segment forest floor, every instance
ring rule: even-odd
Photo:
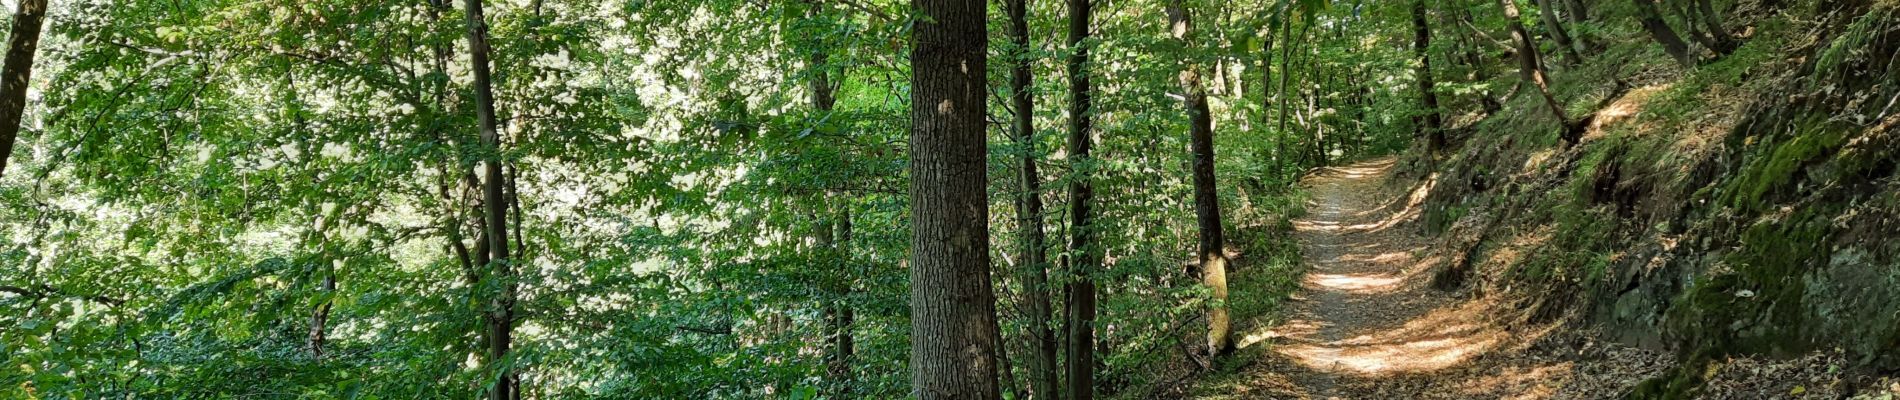
[[[1511,301],[1437,289],[1431,285],[1433,267],[1444,260],[1431,239],[1418,234],[1411,221],[1419,216],[1425,187],[1389,185],[1394,159],[1384,158],[1318,171],[1302,182],[1310,197],[1307,216],[1293,222],[1307,268],[1300,288],[1275,320],[1240,326],[1240,349],[1227,371],[1211,376],[1192,392],[1195,398],[1222,399],[1495,398],[1521,399],[1618,397],[1619,392],[1666,367],[1666,359],[1659,354],[1601,345],[1556,323],[1526,323]]]

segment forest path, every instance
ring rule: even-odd
[[[1414,186],[1395,190],[1385,185],[1396,160],[1385,158],[1322,170],[1307,177],[1302,184],[1310,194],[1306,216],[1293,222],[1307,269],[1299,289],[1283,310],[1278,324],[1268,324],[1241,331],[1241,354],[1256,353],[1260,359],[1244,367],[1237,378],[1201,398],[1336,399],[1443,397],[1455,398],[1498,393],[1497,386],[1523,386],[1526,375],[1514,374],[1490,385],[1472,381],[1468,373],[1452,373],[1505,344],[1510,333],[1486,316],[1491,303],[1460,300],[1451,293],[1431,288],[1431,267],[1440,261],[1429,249],[1430,244],[1405,223],[1418,217],[1424,189]],[[1467,385],[1472,391],[1452,389]]]

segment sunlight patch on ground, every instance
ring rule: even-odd
[[[1403,199],[1403,207],[1396,210],[1390,209],[1401,204],[1398,200],[1375,207],[1326,220],[1306,219],[1295,221],[1294,226],[1297,231],[1321,233],[1379,233],[1408,221],[1416,219],[1422,212],[1422,206],[1437,180],[1437,174],[1435,173],[1412,189]],[[1360,177],[1380,173],[1391,166],[1389,162],[1380,162],[1371,167],[1330,168],[1326,177],[1331,178],[1346,177]],[[1372,219],[1368,222],[1348,223],[1344,221]],[[1308,208],[1322,208],[1319,204],[1309,202]]]
[[[1296,345],[1285,348],[1281,351],[1303,366],[1320,371],[1339,373],[1354,373],[1372,375],[1401,372],[1424,372],[1446,368],[1468,359],[1493,347],[1500,339],[1490,336],[1474,336],[1470,337],[1452,337],[1360,346],[1308,345]]]
[[[1606,127],[1631,120],[1640,114],[1648,103],[1650,98],[1654,95],[1669,88],[1672,85],[1655,85],[1632,89],[1597,112],[1596,117],[1586,129],[1584,139],[1599,139],[1606,136]],[[1638,133],[1642,131],[1639,126]]]
[[[1409,320],[1397,327],[1369,332],[1348,339],[1325,343],[1300,343],[1279,348],[1279,352],[1299,365],[1318,371],[1370,375],[1435,371],[1455,366],[1498,347],[1509,335],[1494,325],[1483,323],[1477,316],[1484,315],[1487,305],[1479,302],[1469,302],[1438,308]]]
[[[1374,255],[1370,255],[1363,253],[1347,254],[1339,257],[1337,261],[1356,262],[1385,263],[1391,263],[1400,262],[1411,258],[1410,252],[1402,251],[1389,251]]]
[[[1404,281],[1404,277],[1390,274],[1327,274],[1316,273],[1308,275],[1307,282],[1313,285],[1324,288],[1351,293],[1379,293],[1388,292],[1399,287]]]
[[[1293,337],[1307,337],[1321,330],[1325,326],[1322,322],[1306,319],[1300,319],[1286,322],[1270,328],[1258,329],[1243,336],[1237,344],[1238,348],[1244,349],[1273,339]]]

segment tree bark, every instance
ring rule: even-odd
[[[851,366],[855,343],[852,330],[855,314],[847,300],[852,290],[850,279],[849,256],[849,243],[851,236],[851,224],[848,206],[836,204],[838,211],[834,220],[818,222],[820,227],[815,236],[818,243],[817,250],[828,264],[826,268],[838,272],[840,281],[830,283],[825,289],[829,297],[823,301],[825,353],[824,358],[827,395],[832,398],[853,398]],[[830,73],[828,43],[818,43],[808,59],[811,78],[808,83],[810,100],[815,111],[822,118],[832,112],[836,104],[835,89]],[[825,2],[811,1],[806,18],[820,18],[825,11]],[[827,191],[823,196],[822,202],[829,204],[839,195]],[[832,211],[819,210],[818,216]]]
[[[1719,55],[1726,55],[1730,54],[1739,47],[1737,39],[1726,28],[1720,14],[1716,12],[1710,0],[1688,0],[1693,2],[1694,16],[1686,17],[1692,20],[1688,23],[1699,23],[1703,25],[1705,31],[1710,37],[1709,48]]]
[[[912,0],[911,5],[921,16],[915,26],[911,51],[912,89],[910,137],[912,224],[910,273],[911,285],[911,361],[913,394],[919,399],[997,399],[1001,397],[997,373],[997,326],[990,272],[987,184],[986,135],[987,8],[985,2],[953,0]]]
[[[1086,46],[1092,17],[1092,0],[1068,0],[1068,45],[1072,50],[1067,62],[1070,100],[1067,143],[1073,175],[1068,185],[1070,226],[1069,250],[1064,257],[1071,277],[1065,287],[1065,311],[1067,334],[1067,386],[1068,400],[1090,400],[1094,399],[1095,333],[1093,324],[1096,316],[1096,288],[1093,276],[1099,263],[1092,225],[1092,205],[1094,193],[1092,177],[1092,90],[1088,69],[1090,48]]]
[[[1565,20],[1570,23],[1573,30],[1570,32],[1579,52],[1587,54],[1595,53],[1596,49],[1591,40],[1589,30],[1583,28],[1588,21],[1588,9],[1582,0],[1557,0]]]
[[[19,133],[24,112],[26,93],[30,84],[32,70],[47,6],[47,0],[19,0],[8,40],[8,47],[3,66],[0,66],[0,175],[3,175]]]
[[[1273,102],[1275,101],[1272,69],[1273,61],[1272,57],[1274,50],[1273,26],[1268,25],[1266,34],[1261,35],[1262,47],[1260,54],[1260,60],[1261,80],[1259,85],[1261,89],[1262,99],[1259,115],[1259,129],[1264,130],[1271,126],[1270,113],[1273,108]],[[1280,166],[1282,155],[1276,152],[1273,156],[1276,173],[1284,169]]]
[[[1564,52],[1568,61],[1567,65],[1574,65],[1581,64],[1584,60],[1582,53],[1578,50],[1576,42],[1565,25],[1562,19],[1557,15],[1557,11],[1553,0],[1537,0],[1541,20],[1551,34],[1552,39],[1559,44],[1559,49]]]
[[[329,300],[325,300],[314,307],[312,315],[309,339],[313,360],[318,363],[322,361],[327,340],[326,332],[333,302]],[[327,273],[321,284],[321,291],[333,296],[336,289],[336,281],[335,272],[332,267]]]
[[[1021,268],[1022,284],[1030,315],[1030,336],[1032,340],[1030,362],[1030,388],[1036,399],[1058,399],[1057,353],[1059,346],[1052,324],[1053,313],[1050,298],[1051,289],[1047,273],[1046,238],[1043,223],[1044,205],[1041,198],[1041,178],[1038,167],[1034,122],[1033,64],[1029,56],[1031,44],[1027,19],[1029,0],[1007,0],[1005,6],[1009,21],[1009,34],[1016,50],[1011,71],[1011,101],[1014,114],[1012,125],[1015,136],[1022,147],[1020,175],[1021,195],[1017,202],[1022,256]]]
[[[1412,11],[1414,30],[1414,52],[1419,61],[1416,73],[1420,90],[1421,107],[1425,111],[1423,128],[1427,146],[1427,155],[1434,160],[1447,144],[1442,128],[1442,122],[1429,52],[1431,32],[1427,18],[1428,14],[1425,0],[1413,0]]]
[[[1521,16],[1514,0],[1499,0],[1509,26],[1513,40],[1516,45],[1521,76],[1524,81],[1533,84],[1564,131],[1560,136],[1569,144],[1574,145],[1577,139],[1572,135],[1570,120],[1550,89],[1546,73],[1542,66],[1536,45],[1531,41],[1528,33],[1521,21]]]
[[[1224,237],[1214,171],[1214,151],[1211,113],[1199,66],[1190,56],[1178,76],[1185,94],[1184,101],[1189,117],[1190,146],[1193,154],[1192,174],[1199,239],[1199,271],[1204,284],[1208,286],[1212,293],[1207,314],[1208,322],[1207,343],[1209,355],[1222,355],[1234,348],[1228,312],[1225,305],[1228,292],[1226,281],[1227,260],[1224,253]],[[1182,0],[1171,0],[1167,5],[1170,35],[1191,55],[1195,48],[1192,17]]]
[[[486,315],[488,356],[490,364],[499,366],[494,373],[497,378],[487,389],[490,400],[512,400],[518,398],[515,376],[509,361],[516,291],[508,234],[507,212],[509,203],[504,195],[501,147],[493,95],[489,56],[488,31],[480,0],[464,0],[470,67],[474,77],[473,87],[481,142],[484,152],[484,175],[482,182],[484,217],[483,237],[488,253],[489,279],[496,281],[500,292],[492,295]]]
[[[1487,68],[1490,64],[1481,50],[1481,44],[1490,41],[1488,37],[1479,37],[1484,34],[1475,27],[1473,14],[1467,9],[1460,9],[1457,14],[1458,21],[1452,24],[1465,26],[1467,34],[1456,36],[1461,42],[1463,60],[1470,68],[1470,72],[1467,76],[1467,80],[1472,83],[1482,83],[1493,79]],[[1492,115],[1501,110],[1502,104],[1488,86],[1477,93],[1481,109],[1488,115]],[[1514,47],[1510,51],[1515,52]]]
[[[1278,133],[1276,143],[1276,153],[1282,161],[1282,174],[1293,173],[1297,174],[1298,165],[1286,165],[1293,159],[1288,157],[1287,142],[1292,139],[1288,128],[1290,104],[1293,100],[1289,90],[1291,78],[1294,74],[1291,64],[1293,50],[1304,41],[1306,31],[1304,26],[1298,36],[1293,36],[1294,15],[1290,6],[1283,15],[1283,26],[1282,33],[1285,43],[1282,48],[1281,61]],[[1294,171],[1288,171],[1283,168],[1291,166]]]
[[[1693,67],[1696,62],[1685,41],[1666,23],[1655,0],[1634,0],[1638,10],[1638,17],[1644,29],[1664,48],[1665,52],[1685,67]]]
[[[1265,34],[1260,35],[1262,46],[1259,58],[1260,64],[1261,80],[1259,85],[1262,96],[1261,107],[1259,115],[1259,123],[1262,130],[1270,125],[1269,112],[1272,108],[1275,93],[1272,85],[1273,77],[1272,67],[1274,46],[1273,27],[1268,25]]]
[[[855,345],[851,327],[856,316],[846,301],[851,291],[847,252],[852,233],[849,211],[840,211],[836,220],[822,222],[814,235],[821,258],[828,264],[824,268],[840,272],[839,281],[830,283],[826,289],[830,298],[824,300],[823,314],[825,325],[824,329],[826,392],[829,398],[852,398],[851,363]]]

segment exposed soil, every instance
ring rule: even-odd
[[[1560,307],[1561,316],[1533,320],[1534,296],[1514,295],[1508,286],[1485,294],[1470,288],[1449,292],[1432,286],[1432,277],[1457,247],[1418,232],[1421,204],[1432,183],[1396,182],[1391,175],[1395,160],[1387,158],[1318,171],[1301,183],[1310,196],[1307,215],[1294,223],[1306,267],[1301,287],[1276,319],[1241,324],[1239,353],[1221,371],[1202,380],[1192,396],[1207,399],[1623,399],[1643,380],[1660,376],[1674,367],[1671,355],[1604,342],[1580,320],[1578,307]],[[1750,357],[1716,360],[1700,373],[1707,381],[1693,397],[1715,399],[1793,398],[1806,399],[1892,399],[1900,396],[1900,379],[1844,375],[1849,362],[1837,350],[1778,360]],[[1495,253],[1479,271],[1514,262],[1519,257]],[[1538,240],[1533,233],[1510,240]]]
[[[1506,301],[1434,289],[1430,282],[1434,269],[1445,257],[1435,251],[1434,240],[1418,234],[1414,224],[1427,187],[1413,186],[1393,189],[1386,186],[1394,160],[1387,158],[1319,171],[1302,183],[1311,196],[1307,216],[1294,223],[1307,268],[1302,287],[1285,309],[1282,322],[1241,332],[1242,350],[1265,353],[1215,390],[1202,390],[1203,398],[1342,399],[1379,398],[1599,398],[1616,396],[1605,391],[1630,386],[1665,367],[1662,356],[1628,349],[1607,349],[1577,335],[1557,335],[1559,324],[1524,324]],[[1618,362],[1617,371],[1600,371],[1601,363]]]

